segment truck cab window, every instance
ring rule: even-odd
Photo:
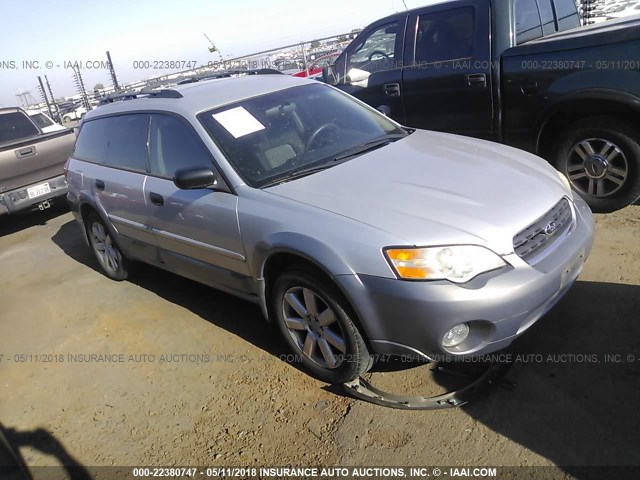
[[[554,13],[552,5],[550,0],[537,0],[538,5],[541,19],[542,23],[543,35],[549,35],[556,32],[556,27]]]
[[[367,71],[371,73],[378,71],[389,70],[395,68],[394,62],[398,27],[398,21],[381,26],[374,30],[367,36],[360,40],[348,54],[347,66],[346,71],[348,72],[353,68]]]
[[[557,17],[558,27],[558,31],[562,31],[578,27],[580,26],[580,22],[576,4],[573,0],[554,0],[555,9]]]
[[[475,17],[473,7],[464,7],[420,16],[416,40],[415,63],[429,63],[440,62],[471,57],[473,53]]]
[[[537,5],[534,0],[516,0],[515,5],[516,39],[518,45],[541,37],[543,36],[541,21]]]

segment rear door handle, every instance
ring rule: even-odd
[[[156,205],[161,206],[164,204],[164,198],[162,195],[152,192],[150,192],[149,197],[152,203]]]
[[[105,184],[104,181],[96,179],[95,181],[95,185],[97,189],[102,190],[106,189],[105,188]]]
[[[482,73],[480,74],[468,74],[465,78],[466,82],[466,86],[471,87],[479,87],[486,88],[487,84],[487,79],[486,74]]]
[[[400,96],[400,84],[396,83],[389,83],[383,85],[383,90],[385,95],[392,97],[396,97]]]

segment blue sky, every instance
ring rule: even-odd
[[[217,53],[211,54],[207,49],[209,45],[202,32],[206,32],[224,55],[233,57],[297,42],[346,32],[404,8],[402,0],[324,0],[298,3],[282,0],[235,0],[231,1],[201,0],[126,0],[117,0],[102,2],[11,0],[0,0],[2,27],[0,31],[0,105],[11,106],[19,104],[16,92],[29,90],[38,101],[37,76],[46,74],[56,97],[76,94],[71,69],[64,69],[64,62],[106,60],[105,51],[109,49],[120,81],[126,82],[153,77],[165,72],[133,69],[134,60],[197,60],[199,64],[220,58]],[[90,90],[98,82],[110,85],[108,70],[82,70],[85,86]],[[22,69],[22,61],[39,61],[39,70]],[[409,9],[432,2],[426,0],[405,0]],[[9,61],[16,62],[16,69],[6,68]],[[45,65],[50,60],[54,66],[48,70]]]

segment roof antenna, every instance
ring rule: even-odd
[[[403,0],[402,1],[406,10],[408,10],[408,8],[406,4],[406,2],[407,1]]]

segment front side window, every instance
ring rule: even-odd
[[[378,71],[393,69],[394,67],[395,50],[398,27],[397,21],[382,26],[376,29],[352,47],[348,55],[346,72],[348,72],[353,68],[367,71],[371,73]]]
[[[540,17],[537,5],[534,0],[516,0],[515,7],[516,21],[516,34],[517,44],[521,44],[531,40],[539,38],[543,36]]]
[[[355,148],[388,138],[396,139],[405,136],[406,132],[382,115],[361,105],[349,96],[323,84],[294,87],[248,99],[198,115],[199,119],[234,168],[248,185],[259,187],[269,184],[308,168],[324,165],[330,167],[337,164],[336,159]]]
[[[74,153],[79,158],[96,162],[107,166],[142,172],[146,172],[146,149],[149,121],[149,115],[143,114],[128,114],[96,119],[84,122],[77,140]]]
[[[150,173],[161,177],[172,178],[178,170],[187,168],[206,167],[212,168],[212,163],[208,151],[200,139],[184,122],[177,118],[169,115],[153,114],[151,120],[149,142]]]
[[[464,7],[420,16],[416,37],[415,62],[419,63],[423,62],[430,63],[441,62],[450,60],[468,58],[473,55],[474,34],[475,26],[474,9],[470,7]]]

